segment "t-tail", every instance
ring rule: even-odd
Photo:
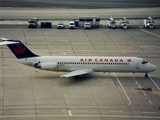
[[[4,38],[0,38],[2,39],[2,43],[1,41],[0,45],[7,45],[13,53],[17,58],[17,59],[26,58],[33,57],[37,57],[39,56],[35,54],[31,51],[19,40],[12,40]]]

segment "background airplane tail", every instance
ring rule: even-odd
[[[0,44],[1,45],[7,45],[13,53],[18,59],[31,57],[35,57],[39,56],[35,54],[31,51],[19,40],[3,40]]]

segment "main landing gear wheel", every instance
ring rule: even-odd
[[[147,72],[145,75],[146,79],[148,76]]]

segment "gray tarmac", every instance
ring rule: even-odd
[[[64,8],[99,8],[128,8],[149,7],[160,7],[160,1],[158,0],[57,0],[59,1],[55,0],[23,0],[24,1],[16,0],[0,0],[0,6],[5,7],[20,7],[18,6],[25,7],[47,7]]]
[[[60,76],[66,73],[62,72],[55,72],[43,71],[22,65],[16,62],[14,56],[6,46],[0,47],[0,120],[76,120],[133,120],[150,119],[148,120],[160,119],[160,76],[159,65],[160,57],[160,33],[159,29],[152,30],[141,28],[127,29],[129,30],[101,28],[88,30],[81,29],[81,28],[73,30],[65,29],[58,30],[54,28],[48,29],[43,29],[39,28],[35,29],[30,29],[26,27],[9,27],[0,28],[0,36],[12,39],[20,39],[35,53],[43,55],[63,55],[78,56],[80,55],[85,56],[135,56],[144,58],[158,67],[158,70],[150,74],[149,78],[144,78],[144,74],[120,73],[94,73],[80,76],[79,78],[60,78]],[[136,90],[139,88],[151,88],[155,91]]]
[[[131,28],[127,30],[117,29],[102,28],[87,30],[81,28],[73,30],[66,29],[58,30],[54,28],[48,29],[43,29],[39,28],[35,29],[30,29],[25,26],[4,26],[0,28],[0,37],[4,37],[12,39],[20,39],[34,52],[41,55],[53,55],[88,56],[135,56],[144,58],[158,67],[158,70],[149,74],[150,78],[144,78],[144,74],[120,73],[94,73],[81,76],[78,78],[60,78],[60,76],[66,73],[62,72],[55,72],[43,71],[22,65],[16,62],[14,56],[6,46],[0,47],[0,120],[70,120],[123,120],[160,119],[160,72],[159,70],[160,66],[159,62],[160,60],[160,32],[158,28],[151,30],[140,27]],[[56,18],[65,19],[72,19],[81,15],[94,15],[102,17],[109,17],[110,15],[114,15],[118,17],[128,16],[133,17],[146,17],[149,15],[159,17],[159,8],[119,9],[97,9],[91,10],[87,9],[83,10],[71,9],[54,9],[50,8],[46,9],[38,8],[0,8],[0,15],[2,19],[27,19],[31,17],[45,18],[52,19]],[[154,91],[138,90],[142,88],[152,88]]]
[[[33,17],[37,17],[38,19],[47,20],[69,20],[78,19],[80,15],[81,16],[98,16],[102,18],[103,19],[107,19],[111,16],[114,18],[124,18],[122,17],[130,18],[134,19],[139,18],[143,19],[148,17],[149,16],[157,18],[160,18],[160,7],[141,8],[120,8],[112,9],[114,8],[94,9],[85,9],[61,8],[46,8],[24,7],[0,7],[0,19],[3,23],[3,20],[27,20]]]

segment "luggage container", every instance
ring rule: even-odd
[[[41,22],[41,28],[52,28],[52,23],[50,22]]]

